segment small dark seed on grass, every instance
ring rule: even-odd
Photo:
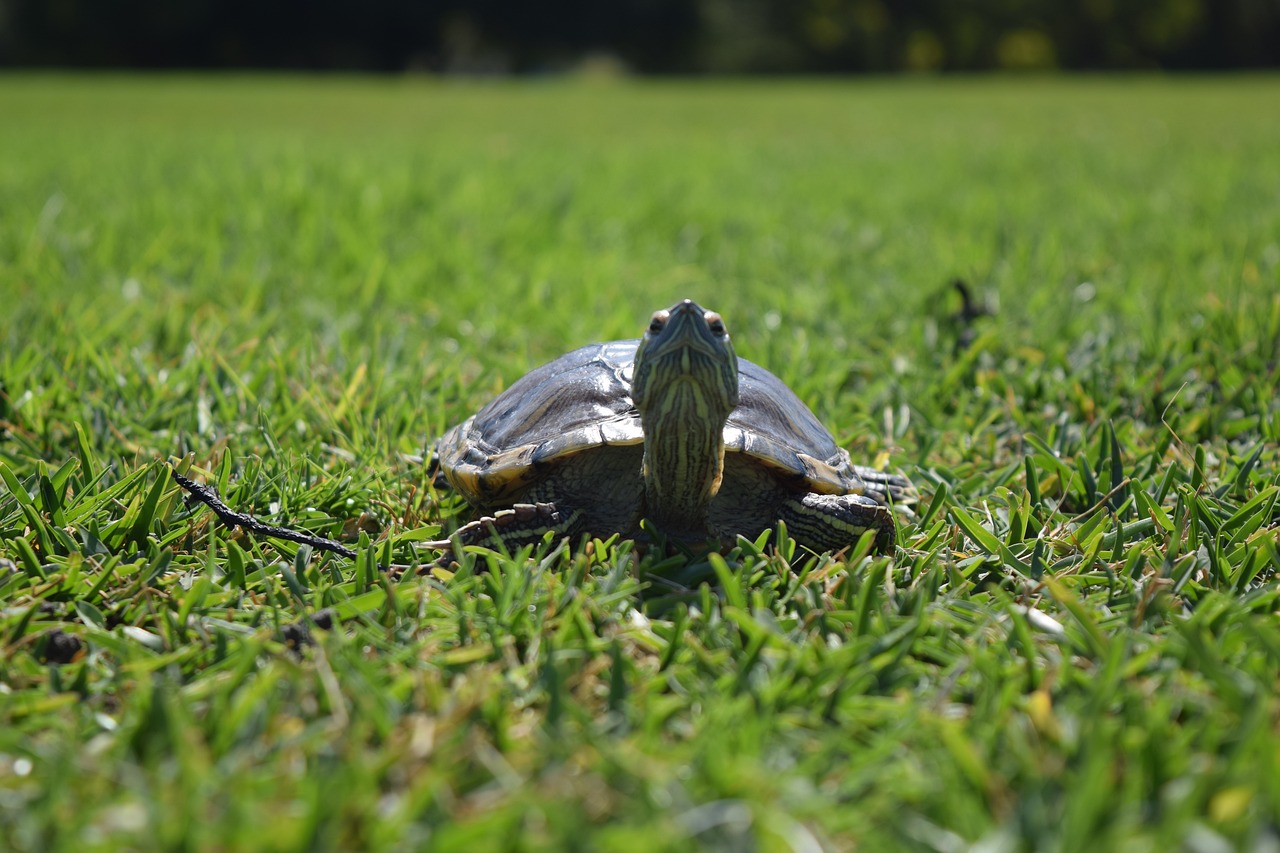
[[[294,649],[313,644],[309,626],[313,625],[322,630],[331,630],[334,622],[332,609],[325,608],[310,616],[296,622],[285,625],[282,629],[282,637],[287,645]]]
[[[292,649],[297,649],[311,644],[312,642],[309,630],[305,622],[295,622],[283,626],[282,631],[282,636],[285,643]]]
[[[45,636],[42,644],[41,657],[44,662],[61,665],[73,662],[77,657],[84,645],[78,636],[64,632],[59,629],[52,629]]]

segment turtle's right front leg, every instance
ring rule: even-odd
[[[865,495],[834,495],[811,493],[787,499],[781,508],[780,517],[786,524],[788,534],[799,544],[817,553],[840,551],[852,547],[867,531],[875,531],[875,552],[890,556],[894,555],[896,527],[890,508]]]
[[[895,503],[902,502],[912,495],[912,485],[909,479],[902,476],[859,465],[853,465],[855,472],[863,482],[868,496],[883,504],[892,500]]]

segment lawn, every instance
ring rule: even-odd
[[[100,77],[0,76],[0,847],[10,850],[930,849],[1275,849],[1280,842],[1280,401],[1280,78],[984,79],[761,82],[458,81],[264,77]],[[421,461],[428,442],[537,364],[590,341],[638,336],[652,311],[687,296],[724,314],[739,353],[786,379],[856,458],[911,476],[920,496],[900,517],[897,557],[808,555],[775,538],[696,560],[638,557],[630,542],[549,543],[513,555],[470,551],[453,570],[389,579],[377,564],[431,561],[418,546],[467,519],[459,499],[434,487]],[[347,542],[354,561],[228,530],[182,499],[169,465],[217,487],[231,507]],[[966,281],[979,311],[964,312],[953,279]]]

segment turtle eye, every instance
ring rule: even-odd
[[[650,334],[659,334],[663,329],[669,316],[669,312],[664,310],[655,313],[652,317],[649,327]]]
[[[726,328],[720,315],[714,312],[708,312],[705,316],[709,329],[715,336],[720,337],[726,333]]]

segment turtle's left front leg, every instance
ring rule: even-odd
[[[445,552],[437,562],[443,566],[455,560],[452,549],[455,541],[463,546],[474,545],[505,550],[511,553],[523,546],[540,543],[549,531],[560,537],[568,536],[575,539],[585,533],[585,511],[581,508],[563,510],[553,503],[542,502],[534,504],[517,504],[471,522],[459,528],[451,539],[422,543],[428,547],[443,548]]]
[[[875,550],[879,553],[891,556],[895,549],[896,525],[890,508],[865,495],[834,495],[809,493],[785,500],[780,513],[781,520],[785,522],[788,534],[799,544],[817,553],[833,552],[853,547],[868,530],[876,531]]]

